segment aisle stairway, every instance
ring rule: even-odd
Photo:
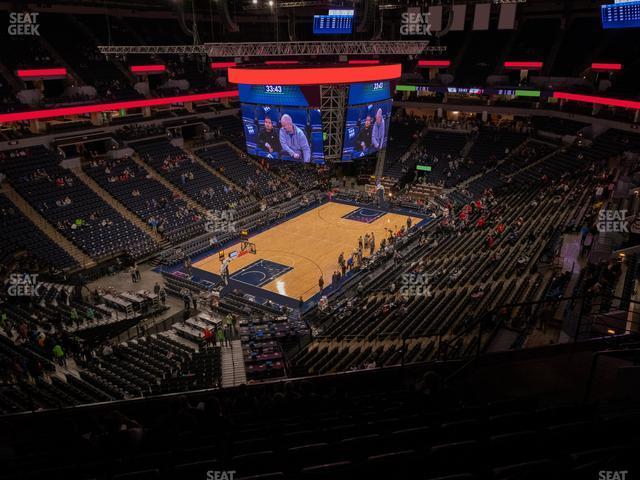
[[[151,228],[146,222],[129,210],[107,192],[100,187],[97,182],[90,177],[80,168],[72,168],[72,170],[76,176],[101,198],[121,215],[139,228],[156,241],[162,247],[168,246],[168,242],[164,240],[162,236]]]
[[[248,195],[249,193],[244,187],[234,182],[229,178],[214,168],[205,161],[193,150],[183,145],[182,149],[191,154],[196,161],[204,168],[214,175],[219,178],[228,185],[236,188],[244,193]],[[228,143],[232,146],[229,142],[221,142],[212,144],[206,146],[206,148],[212,148],[218,145]]]
[[[142,161],[138,153],[134,153],[131,157],[138,165],[146,170],[154,180],[160,183],[169,190],[176,196],[185,200],[189,208],[197,210],[201,213],[206,213],[207,209],[202,205],[180,191],[174,184],[170,182],[157,172],[154,168]]]
[[[240,340],[233,340],[231,348],[223,346],[221,352],[222,388],[240,385],[246,383],[246,376],[243,352],[241,342]]]

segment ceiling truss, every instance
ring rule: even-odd
[[[320,41],[298,42],[257,42],[235,43],[207,43],[200,45],[130,46],[98,46],[99,51],[106,55],[157,54],[169,54],[188,55],[193,54],[206,55],[211,58],[232,57],[260,57],[346,55],[350,56],[359,55],[395,55],[399,56],[416,55],[427,53],[442,53],[446,52],[446,46],[429,46],[429,40],[419,40],[417,41]]]

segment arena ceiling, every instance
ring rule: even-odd
[[[19,9],[42,12],[96,15],[123,17],[139,17],[175,19],[187,37],[192,38],[193,18],[195,14],[198,33],[195,40],[187,43],[261,41],[297,41],[314,39],[311,26],[314,14],[326,13],[329,7],[356,9],[356,26],[350,40],[400,40],[399,29],[402,14],[410,7],[422,5],[486,3],[490,0],[270,0],[73,0],[22,2],[17,7],[16,2],[0,2],[0,9],[12,11]],[[599,5],[604,1],[590,0],[569,0],[562,2],[550,0],[491,0],[490,3],[507,2],[518,2],[518,19],[548,17],[599,16]],[[499,9],[493,8],[491,14],[497,17]],[[468,18],[473,14],[473,8],[467,8]],[[266,28],[264,24],[271,24],[273,28]],[[259,23],[262,28],[254,28]]]

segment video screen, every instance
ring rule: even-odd
[[[601,5],[601,13],[602,27],[605,29],[632,28],[640,28],[640,1],[622,1],[609,4]]]
[[[349,107],[346,114],[346,120],[343,147],[342,161],[351,161],[358,158],[373,154],[386,146],[390,121],[392,105],[392,100],[388,100],[381,102],[377,102],[366,105],[354,106]]]
[[[330,9],[328,15],[314,15],[313,30],[314,34],[352,34],[355,9]]]
[[[357,105],[366,104],[383,101],[391,98],[391,85],[389,81],[378,81],[380,82],[358,83],[350,84],[348,101],[349,105]]]
[[[303,90],[300,86],[282,85],[252,85],[240,84],[238,87],[240,102],[249,104],[289,106],[298,107],[306,107],[310,106],[309,100],[307,96],[313,97],[313,90],[306,88]]]
[[[320,110],[312,108],[295,108],[286,106],[241,104],[241,109],[247,149],[248,154],[263,157],[305,163],[324,164],[323,138],[321,116]]]

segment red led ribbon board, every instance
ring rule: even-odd
[[[553,97],[555,98],[586,103],[618,107],[640,110],[640,101],[636,101],[594,96],[577,94],[562,92],[554,92]]]
[[[507,61],[503,63],[505,68],[526,69],[530,70],[541,69],[543,66],[543,62],[537,61]]]
[[[41,110],[36,110],[14,113],[0,114],[0,123],[50,118],[98,112],[166,105],[178,103],[192,102],[225,98],[234,97],[238,96],[238,90],[216,92],[179,96],[148,99],[97,104]]]
[[[348,64],[353,65],[375,65],[380,64],[380,60],[370,59],[355,59],[351,60],[348,60]]]
[[[280,68],[276,69],[260,68],[228,68],[228,79],[231,83],[253,85],[263,85],[267,83],[274,85],[310,85],[333,84],[344,84],[388,80],[400,78],[401,74],[401,64],[393,64],[389,65],[353,66],[319,68]]]
[[[606,71],[618,71],[622,70],[622,64],[618,63],[592,63],[591,65],[591,69],[593,70]]]
[[[166,71],[166,66],[161,64],[155,65],[135,65],[130,67],[132,73],[146,74],[151,73],[160,73]]]
[[[236,62],[212,62],[210,65],[211,69],[215,70],[216,69],[223,69],[236,66]]]
[[[450,60],[419,60],[418,62],[418,66],[421,67],[439,67],[444,68],[449,67],[451,63]]]
[[[17,70],[17,77],[24,79],[35,79],[51,77],[63,77],[67,75],[66,68],[61,67],[59,68],[52,68],[30,69],[21,69]]]

